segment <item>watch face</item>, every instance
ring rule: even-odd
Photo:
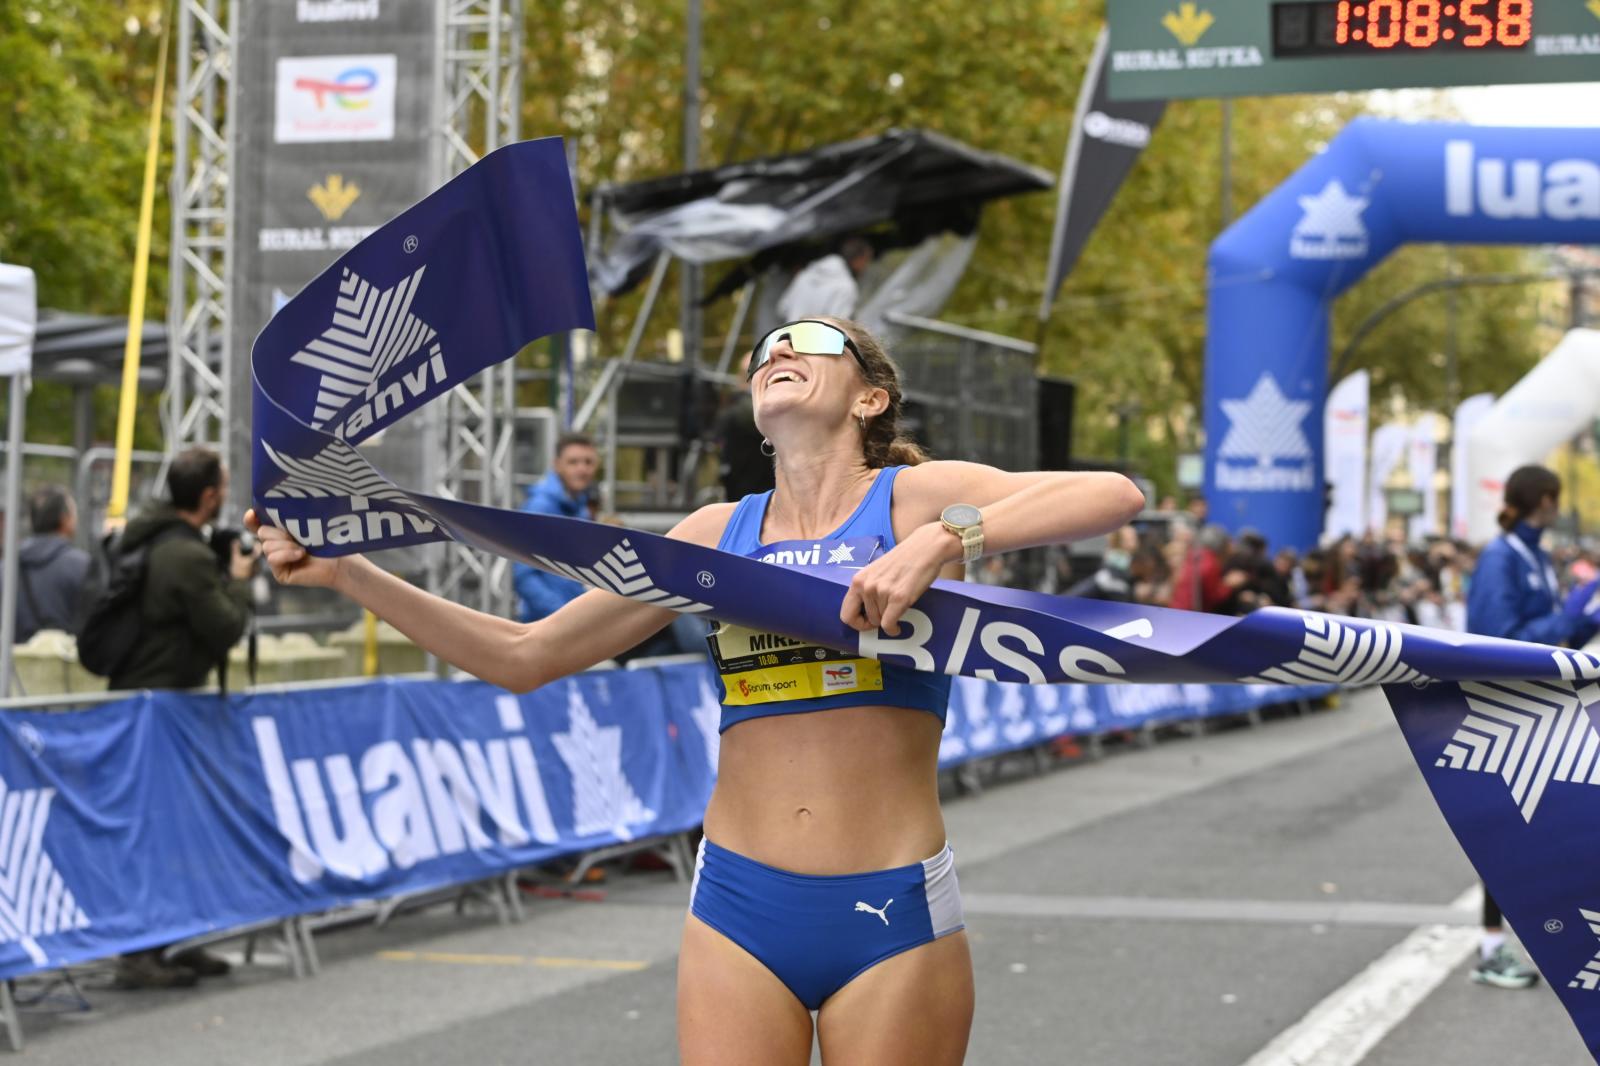
[[[967,504],[956,504],[948,507],[943,511],[941,517],[944,522],[956,527],[961,528],[977,525],[981,522],[981,513],[977,507]]]

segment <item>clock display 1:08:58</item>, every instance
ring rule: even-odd
[[[1459,4],[1436,0],[1368,0],[1364,3],[1339,0],[1336,10],[1335,44],[1364,40],[1372,48],[1387,49],[1402,44],[1414,48],[1432,47],[1437,41],[1453,39],[1457,31],[1445,19],[1453,19],[1467,31],[1459,38],[1463,47],[1474,48],[1495,44],[1505,47],[1520,47],[1531,38],[1533,0],[1459,0]],[[1365,28],[1351,24],[1364,15],[1366,19]]]
[[[1279,58],[1343,54],[1404,54],[1430,50],[1521,49],[1531,40],[1534,0],[1317,0],[1273,4],[1273,52]]]

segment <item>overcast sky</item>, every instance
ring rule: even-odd
[[[1452,89],[1449,95],[1455,105],[1469,121],[1479,125],[1600,126],[1600,83],[1516,85]]]

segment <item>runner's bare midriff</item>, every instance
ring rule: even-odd
[[[856,873],[912,864],[934,855],[945,845],[945,832],[938,805],[936,761],[942,728],[939,719],[925,711],[885,707],[858,707],[754,719],[734,725],[722,735],[718,782],[705,818],[707,836],[721,846],[781,869],[813,875]]]

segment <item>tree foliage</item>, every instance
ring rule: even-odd
[[[925,127],[1052,171],[1060,167],[1078,88],[1103,13],[1075,0],[927,0],[910,8],[900,0],[703,0],[701,166],[791,151],[899,127]],[[14,0],[0,5],[0,113],[8,118],[8,149],[0,163],[0,257],[34,265],[45,305],[107,313],[125,309],[159,6],[151,0]],[[1175,455],[1198,447],[1204,344],[1206,251],[1221,227],[1221,107],[1217,101],[1180,101],[1171,106],[1159,132],[1063,289],[1045,333],[1041,370],[1079,380],[1078,453],[1115,456],[1119,408],[1133,415],[1132,454],[1161,484],[1170,484]],[[686,0],[525,0],[522,133],[566,135],[575,145],[580,189],[680,170]],[[992,204],[985,216],[978,252],[945,317],[954,321],[1033,340],[1055,199],[1044,192]],[[1233,118],[1232,199],[1236,217],[1292,173],[1366,105],[1362,97],[1307,97],[1237,100]],[[1471,290],[1457,302],[1458,395],[1508,387],[1550,339],[1535,328],[1544,294],[1535,287]],[[1363,342],[1356,364],[1371,368],[1379,397],[1403,391],[1415,406],[1442,409],[1448,396],[1443,361],[1451,334],[1450,300],[1433,295],[1406,306]],[[1392,295],[1447,273],[1521,272],[1530,256],[1522,249],[1412,247],[1399,252],[1346,295],[1335,308],[1334,351],[1365,317]],[[151,314],[164,306],[167,214],[160,198],[151,286]],[[615,352],[638,294],[602,307],[602,335]],[[658,341],[676,312],[673,285],[652,331]],[[708,312],[708,336],[726,325],[727,301]]]
[[[1070,131],[1074,101],[1101,17],[1098,9],[1061,0],[1014,0],[993,4],[929,0],[912,10],[896,0],[823,0],[779,6],[757,0],[704,0],[702,166],[784,152],[903,126],[923,126],[1055,172]],[[1041,370],[1079,381],[1078,453],[1112,457],[1118,449],[1119,414],[1134,411],[1133,458],[1163,485],[1171,483],[1176,454],[1199,447],[1204,350],[1206,252],[1221,227],[1221,107],[1217,101],[1180,101],[1170,107],[1159,132],[1061,292],[1045,336]],[[600,6],[569,0],[540,0],[530,12],[524,129],[576,138],[580,185],[662,175],[680,167],[685,4],[647,0]],[[986,212],[978,254],[945,316],[952,321],[1033,339],[1055,202],[1043,193],[995,203]],[[1236,217],[1282,182],[1362,110],[1366,101],[1346,95],[1239,100],[1233,115],[1232,198]],[[1521,287],[1471,291],[1457,303],[1458,395],[1506,388],[1538,357],[1537,294]],[[1362,345],[1355,365],[1372,369],[1378,401],[1400,391],[1416,406],[1442,408],[1448,396],[1443,364],[1451,328],[1446,297],[1417,300],[1390,318]],[[1335,306],[1334,351],[1367,315],[1394,294],[1448,273],[1523,272],[1529,255],[1523,249],[1403,248]],[[637,304],[630,299],[609,307],[606,325],[615,336]],[[671,322],[671,296],[657,321]]]
[[[164,4],[143,1],[127,3],[104,0],[10,0],[0,6],[0,116],[4,116],[7,147],[0,155],[0,258],[35,270],[40,307],[104,314],[127,313],[150,105]],[[64,444],[71,439],[72,399],[68,388],[40,382],[29,399],[28,440]],[[147,312],[154,319],[165,315],[168,212],[163,188],[158,186]],[[95,393],[96,438],[107,439],[115,426],[116,389],[102,388]],[[154,403],[146,403],[140,421],[139,445],[160,447]],[[171,173],[168,152],[159,173]]]

